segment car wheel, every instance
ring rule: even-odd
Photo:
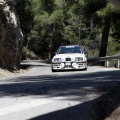
[[[87,70],[87,66],[86,68],[83,70]]]
[[[51,70],[52,72],[56,72],[57,71],[52,68]]]

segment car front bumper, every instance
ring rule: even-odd
[[[57,63],[52,63],[52,70],[63,70],[76,69],[87,69],[87,61],[83,62],[71,62]]]

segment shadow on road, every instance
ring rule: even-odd
[[[25,95],[46,95],[51,96],[71,95],[75,95],[88,92],[97,92],[95,91],[104,92],[108,92],[112,90],[113,89],[117,89],[119,84],[120,82],[120,71],[109,71],[107,72],[103,71],[105,72],[100,72],[85,74],[76,73],[69,75],[59,75],[55,74],[51,75],[30,76],[14,78],[12,78],[6,81],[3,81],[4,83],[3,85],[1,82],[0,87],[0,96],[4,96],[8,95],[13,96],[13,97],[17,95],[18,96],[22,94]],[[2,80],[0,81],[2,82]],[[115,87],[116,85],[117,87]],[[77,88],[77,92],[76,90]]]
[[[109,93],[104,95],[94,100],[83,103],[73,107],[69,107],[69,108],[57,111],[40,116],[38,116],[34,118],[30,119],[31,120],[103,120],[109,116],[110,116],[110,115],[116,108],[120,106],[120,93],[118,93],[118,92],[114,94],[113,91],[111,94],[111,92]],[[119,115],[115,114],[115,117],[111,116],[115,119],[108,119],[111,120],[119,120]]]
[[[22,77],[11,79],[9,83],[4,81],[4,84],[0,84],[0,97],[9,96],[15,97],[18,96],[41,95],[45,95],[46,97],[57,96],[69,96],[74,95],[78,96],[88,94],[92,94],[93,92],[98,93],[104,93],[102,96],[94,100],[82,103],[82,104],[76,106],[61,110],[34,118],[32,119],[39,120],[102,120],[110,115],[120,104],[120,89],[119,85],[120,81],[120,71],[106,71],[102,72],[98,72],[89,74],[83,74],[77,73],[72,75],[56,76],[58,75],[38,76],[30,76]],[[78,99],[72,99],[75,100],[80,100]],[[73,115],[75,119],[73,119]]]

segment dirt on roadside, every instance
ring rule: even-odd
[[[14,71],[9,71],[6,69],[4,69],[0,68],[0,77],[11,77],[16,76],[21,74],[25,74],[24,73],[29,71],[31,68],[32,67],[29,67],[25,69],[22,69]]]

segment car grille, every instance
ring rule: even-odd
[[[71,68],[71,65],[65,65],[65,68]]]
[[[65,68],[71,68],[72,66],[71,62],[69,63],[70,62],[66,63],[68,62],[65,63]]]
[[[66,61],[71,61],[71,58],[66,58]]]

